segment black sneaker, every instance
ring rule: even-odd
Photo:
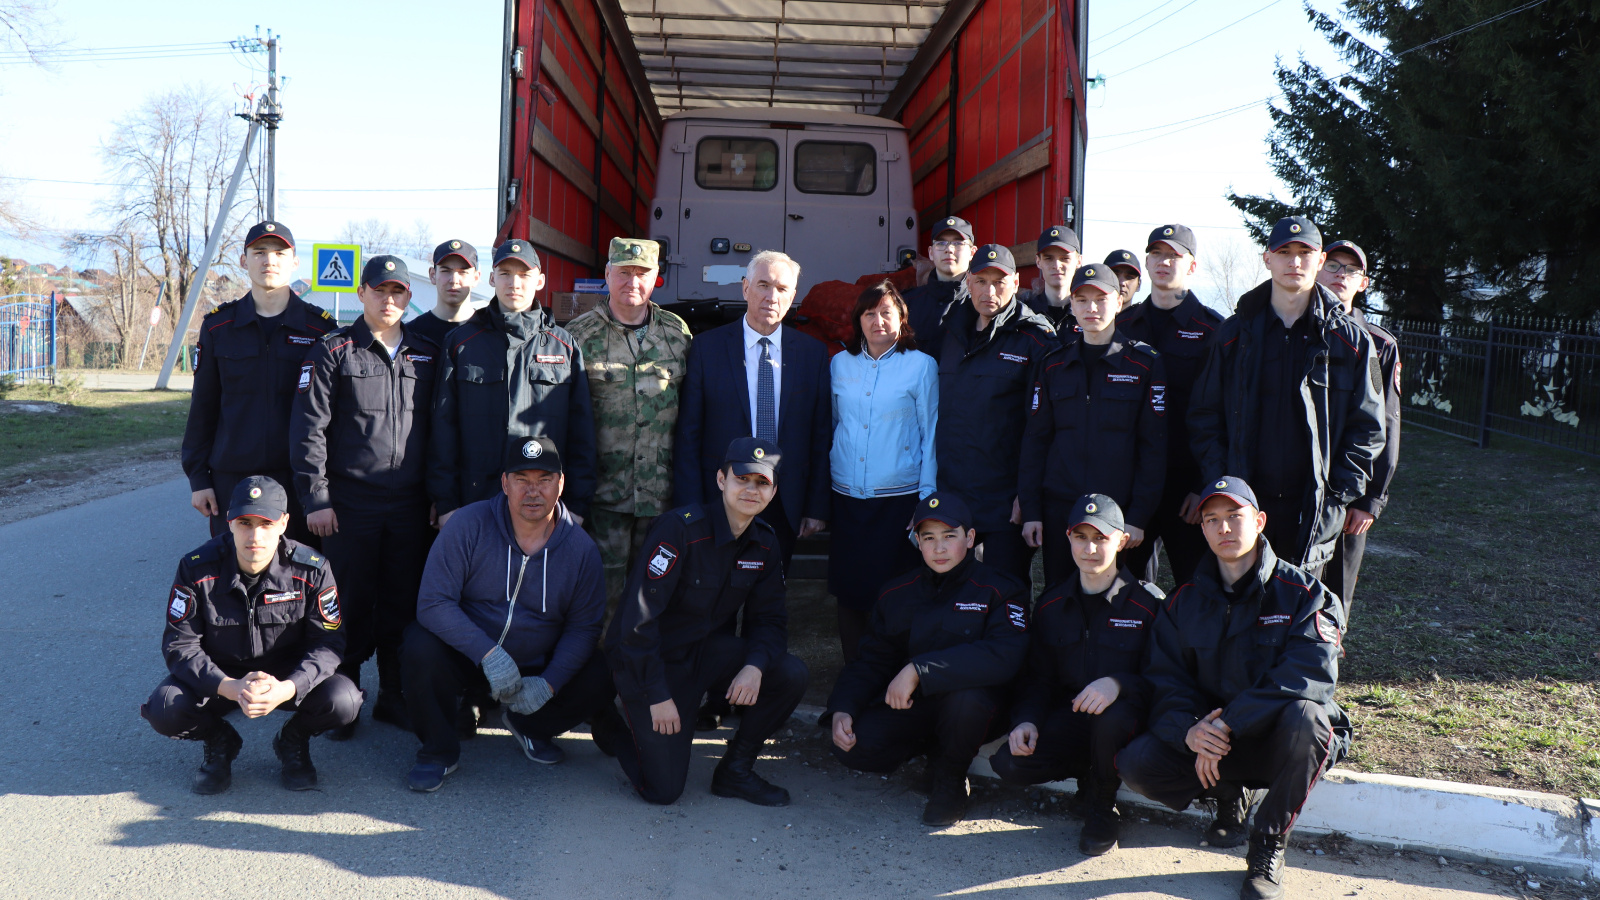
[[[203,762],[192,782],[192,792],[201,795],[212,795],[224,792],[231,786],[231,763],[237,756],[242,746],[242,738],[230,724],[219,720],[217,728],[204,742]]]
[[[1287,844],[1287,835],[1257,833],[1250,836],[1247,857],[1247,875],[1240,892],[1241,900],[1277,900],[1283,896],[1282,878]]]
[[[293,791],[309,790],[317,787],[317,773],[311,761],[309,751],[309,737],[291,732],[291,725],[286,725],[273,740],[273,751],[281,763],[280,781],[285,789]]]
[[[748,749],[731,747],[714,771],[711,787],[712,794],[720,797],[742,799],[759,806],[774,807],[786,807],[792,800],[788,791],[767,781],[752,770],[759,746],[753,751]]]
[[[408,732],[413,730],[403,695],[397,690],[380,690],[372,710],[372,720],[387,723]]]
[[[1217,800],[1217,814],[1206,833],[1205,838],[1210,846],[1224,849],[1238,847],[1245,843],[1247,837],[1246,822],[1249,814],[1251,795],[1241,784],[1222,783],[1215,786],[1212,792]]]
[[[925,807],[922,821],[926,826],[948,826],[960,821],[967,811],[969,804],[968,784],[965,771],[939,769],[935,771],[928,801]]]
[[[502,723],[511,734],[527,758],[542,765],[552,765],[560,763],[565,759],[565,752],[551,740],[526,733],[520,730],[514,721],[512,712],[508,709],[502,709]]]

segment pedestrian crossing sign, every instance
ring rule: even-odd
[[[312,290],[324,292],[356,292],[361,252],[361,245],[329,244],[314,244],[312,255],[313,265]]]

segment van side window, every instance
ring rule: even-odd
[[[794,185],[803,193],[869,195],[875,192],[877,151],[871,144],[807,141],[796,146],[794,157]]]
[[[719,190],[768,191],[777,184],[777,146],[773,141],[762,139],[724,138],[707,138],[699,141],[696,151],[695,183],[703,189]]]

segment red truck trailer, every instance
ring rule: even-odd
[[[663,118],[691,110],[736,108],[753,124],[781,131],[797,127],[792,110],[816,110],[889,118],[904,128],[910,155],[915,248],[927,250],[926,224],[952,213],[972,221],[980,241],[1010,244],[1020,265],[1032,264],[1034,238],[1046,226],[1063,222],[1081,230],[1084,150],[1087,137],[1084,106],[1087,0],[817,0],[506,0],[497,240],[524,236],[542,251],[551,293],[572,291],[574,280],[601,275],[604,248],[613,236],[659,236],[671,244],[676,225],[662,222],[655,194],[659,167],[695,157],[685,148],[662,148]],[[668,246],[664,278],[684,277],[682,247]]]

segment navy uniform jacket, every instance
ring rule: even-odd
[[[1149,297],[1123,311],[1117,318],[1116,329],[1119,334],[1153,347],[1161,356],[1167,374],[1167,430],[1168,436],[1166,493],[1180,497],[1197,489],[1202,475],[1190,444],[1187,418],[1194,386],[1198,381],[1213,338],[1222,321],[1221,316],[1203,304],[1190,290],[1173,310],[1157,310]]]
[[[1148,638],[1165,595],[1154,585],[1137,579],[1123,567],[1105,594],[1088,605],[1076,570],[1067,580],[1046,590],[1036,603],[1031,623],[1027,666],[1012,713],[1013,727],[1024,722],[1041,723],[1053,709],[1071,706],[1071,702],[1087,685],[1106,676],[1115,679],[1119,688],[1118,700],[1146,708],[1149,701],[1149,684],[1140,674],[1146,662]]]
[[[1071,343],[1081,332],[1072,313],[1070,302],[1062,306],[1052,306],[1045,291],[1042,287],[1036,290],[1018,293],[1018,298],[1037,314],[1048,321],[1055,329],[1058,337],[1063,344]]]
[[[289,430],[291,409],[305,359],[319,339],[337,326],[330,314],[292,294],[279,325],[270,335],[261,329],[253,297],[247,293],[242,299],[223,303],[203,318],[199,331],[199,351],[189,414],[182,444],[182,464],[192,491],[214,488],[211,472],[258,474],[290,470]]]
[[[239,678],[252,671],[263,671],[293,683],[299,700],[334,673],[342,658],[346,643],[335,581],[323,555],[286,537],[253,592],[247,593],[240,578],[232,535],[225,532],[182,557],[169,600],[161,650],[173,678],[203,696],[212,696],[225,678]]]
[[[1387,505],[1391,483],[1398,464],[1401,426],[1401,363],[1398,342],[1391,333],[1369,320],[1358,310],[1351,315],[1362,326],[1373,340],[1384,384],[1385,429],[1385,442],[1383,452],[1374,460],[1372,473],[1365,494],[1350,507],[1379,517]]]
[[[743,634],[747,649],[746,663],[764,671],[787,652],[786,592],[781,555],[773,528],[759,518],[753,519],[742,535],[734,537],[721,503],[714,506],[693,504],[666,512],[654,520],[643,544],[645,549],[634,562],[621,601],[602,644],[620,695],[626,700],[642,700],[651,705],[671,699],[664,665],[690,659],[698,645],[743,608]]]
[[[968,302],[968,293],[965,286],[965,273],[950,281],[942,281],[936,273],[932,273],[926,283],[907,290],[903,295],[908,310],[908,321],[919,348],[936,358],[943,339],[944,329],[943,323],[950,309],[959,304]]]
[[[396,356],[392,361],[363,318],[359,320],[322,338],[303,365],[291,426],[295,486],[307,514],[332,506],[332,493],[339,493],[341,505],[356,502],[385,506],[424,498],[425,457],[439,347],[404,325]]]
[[[828,710],[855,716],[865,707],[882,700],[889,684],[907,664],[915,665],[920,681],[914,696],[932,696],[962,689],[1002,686],[1011,682],[1023,664],[1028,645],[1027,618],[1028,589],[1019,581],[969,556],[942,576],[924,566],[888,582],[880,592],[869,626],[859,645],[859,657],[841,672],[828,702]]]
[[[1131,527],[1146,528],[1160,503],[1166,470],[1167,434],[1167,378],[1160,356],[1151,348],[1115,332],[1102,357],[1086,377],[1082,340],[1073,341],[1047,357],[1037,372],[1021,454],[1017,492],[1024,522],[1043,521],[1043,503],[1070,504],[1086,493],[1102,493],[1117,501]]]

